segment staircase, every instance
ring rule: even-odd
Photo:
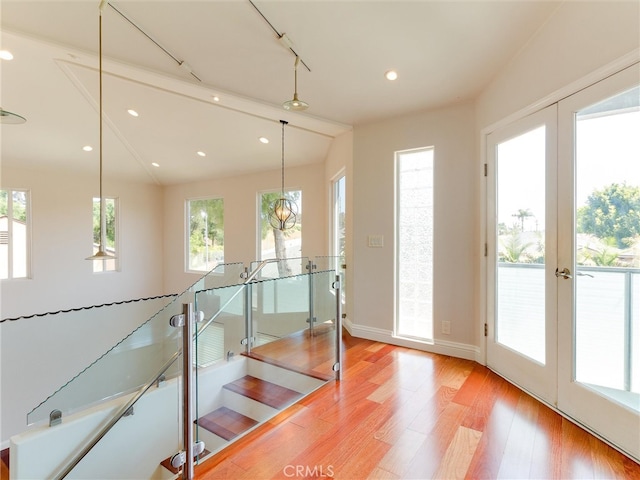
[[[207,403],[200,394],[200,412],[204,411],[195,422],[197,440],[204,441],[206,449],[198,460],[205,460],[245,434],[274,416],[326,382],[326,379],[314,378],[304,374],[286,369],[251,358],[241,357],[234,361],[238,366],[233,365],[228,368],[234,372],[234,377],[229,379],[217,389],[210,389],[205,395],[217,397]],[[170,465],[170,457],[160,463],[174,475],[181,472]]]

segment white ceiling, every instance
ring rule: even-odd
[[[254,1],[273,29],[248,0],[213,1],[113,0],[103,10],[103,50],[104,176],[167,185],[281,167],[281,119],[287,120],[285,147],[286,166],[324,161],[333,137],[349,130],[354,125],[473,99],[518,52],[556,9],[559,2],[493,1]],[[13,61],[0,60],[0,105],[27,118],[26,124],[0,126],[2,165],[97,172],[99,135],[98,0],[55,1],[1,0],[1,48],[13,52]],[[311,107],[303,113],[286,112],[280,105],[293,97],[294,54],[283,46],[276,33],[286,33],[305,65],[298,66],[298,94]],[[384,71],[394,68],[400,76],[395,82],[386,81]],[[128,18],[175,58],[171,57],[127,20]],[[137,119],[126,113],[130,107],[141,113]],[[260,135],[272,140],[267,146],[257,141]],[[86,144],[94,145],[94,152],[81,151]],[[178,63],[188,64],[198,80]],[[207,153],[205,158],[196,155],[198,149]]]

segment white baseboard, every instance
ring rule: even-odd
[[[352,336],[394,345],[445,355],[476,361],[478,364],[481,352],[478,346],[436,339],[432,342],[422,342],[406,338],[394,336],[393,331],[355,324],[345,317],[343,325]]]

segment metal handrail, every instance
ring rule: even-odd
[[[57,480],[61,480],[65,478],[99,442],[118,422],[135,403],[160,379],[179,357],[183,353],[183,348],[179,347],[169,360],[165,363],[156,375],[149,381],[124,405],[119,409],[109,422],[105,424],[77,454],[53,478]],[[258,266],[247,278],[240,289],[206,322],[197,332],[193,334],[194,340],[200,332],[204,330],[237,295],[250,283],[254,280],[257,275],[268,263],[272,263],[279,260],[275,259],[269,259],[261,262]]]
[[[210,325],[224,310],[244,289],[250,283],[254,280],[257,275],[267,264],[277,262],[281,260],[275,259],[269,259],[261,262],[252,273],[248,275],[247,279],[241,284],[239,289],[224,303],[210,319],[199,328],[195,334],[195,338]],[[203,292],[207,290],[201,290],[195,293]]]
[[[82,450],[66,465],[61,469],[60,473],[56,474],[53,478],[57,480],[64,479],[80,462],[93,448],[133,406],[166,372],[179,357],[182,353],[182,349],[178,349],[174,354],[163,366],[154,378],[143,386],[136,395],[131,398],[127,403],[120,408],[107,424],[104,425],[92,438]]]

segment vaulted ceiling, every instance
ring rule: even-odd
[[[112,0],[103,7],[103,145],[105,176],[166,185],[279,168],[281,159],[281,119],[289,121],[285,134],[286,166],[323,162],[334,137],[360,124],[473,99],[520,50],[558,6],[558,2],[450,1],[258,1]],[[99,139],[98,0],[46,1],[1,0],[1,49],[11,51],[13,60],[0,60],[0,103],[3,109],[25,116],[26,124],[0,126],[2,166],[96,172]],[[278,36],[284,34],[303,63],[298,66],[298,95],[311,106],[304,112],[285,111],[281,104],[294,96],[294,54]],[[398,71],[398,80],[388,81],[383,74],[392,68]],[[133,118],[126,110],[135,109],[140,115]],[[86,144],[95,147],[90,153],[82,150]],[[269,144],[260,143],[259,136],[269,138]]]

